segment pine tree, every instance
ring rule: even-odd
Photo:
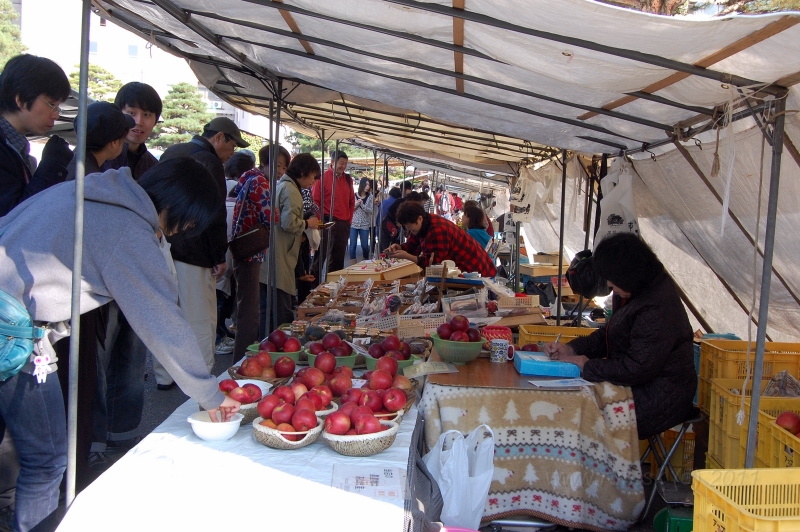
[[[534,466],[530,463],[528,463],[526,468],[526,472],[523,480],[527,481],[530,485],[531,484],[538,481],[539,479],[536,473]]]
[[[10,0],[0,0],[0,65],[4,66],[9,59],[26,51],[28,49],[21,43],[21,33],[20,28],[16,22],[19,17]]]
[[[487,424],[487,425],[491,423],[491,419],[485,406],[482,406],[480,410],[478,418],[478,422],[482,424]]]
[[[204,125],[211,120],[212,115],[206,112],[207,105],[203,100],[199,91],[196,86],[189,83],[182,82],[173,85],[164,100],[162,114],[163,122],[159,123],[154,129],[156,137],[151,145],[166,148],[172,145],[190,141],[193,135],[201,133]]]
[[[512,423],[520,418],[517,412],[516,406],[513,400],[510,400],[507,406],[506,412],[504,416],[504,419]]]
[[[115,77],[112,73],[97,65],[90,64],[88,71],[88,89],[87,93],[90,98],[99,101],[113,102],[116,94],[122,86],[122,82]],[[80,65],[75,65],[76,70],[69,75],[70,86],[77,92],[79,88],[80,77]]]

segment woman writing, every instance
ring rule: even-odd
[[[603,382],[632,387],[639,438],[643,439],[660,433],[691,417],[697,381],[693,360],[692,330],[675,284],[651,249],[634,234],[626,233],[608,237],[598,245],[593,258],[596,274],[606,279],[613,292],[613,314],[607,324],[588,336],[576,339],[567,344],[551,343],[545,349],[552,359],[573,363],[581,368],[583,377],[590,382]]]
[[[364,260],[369,259],[370,255],[370,238],[371,222],[374,203],[370,178],[363,177],[360,181],[358,190],[356,194],[355,208],[351,225],[349,244],[349,249],[351,264],[356,263],[356,251],[357,239],[361,239],[362,256]]]
[[[217,184],[203,165],[189,158],[175,158],[157,165],[135,182],[127,167],[85,177],[83,256],[80,310],[82,314],[115,300],[136,334],[171,374],[185,393],[216,417],[218,409],[227,420],[239,409],[239,403],[221,394],[215,378],[208,374],[199,346],[178,305],[178,287],[170,268],[171,258],[165,237],[181,232],[199,235],[211,224],[219,207]],[[26,200],[0,220],[0,291],[26,308],[34,324],[54,326],[70,319],[74,234],[75,180],[51,187]],[[36,358],[56,360],[48,342],[43,342],[20,371],[5,375],[0,385],[0,415],[16,443],[21,465],[16,492],[15,530],[29,531],[57,508],[60,481],[67,464],[67,440],[63,398],[54,364],[33,366]],[[32,373],[45,374],[43,382]]]
[[[291,161],[288,168],[276,185],[275,200],[280,213],[280,222],[275,228],[275,255],[276,273],[270,277],[277,288],[277,304],[278,324],[293,322],[292,297],[296,292],[295,273],[303,232],[308,228],[315,229],[319,228],[319,219],[314,216],[304,220],[304,208],[301,190],[312,186],[321,174],[320,166],[312,155],[307,153],[298,155]]]

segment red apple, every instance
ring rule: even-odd
[[[392,387],[401,389],[406,392],[410,392],[413,388],[413,385],[409,379],[403,375],[398,374],[394,378],[392,382]]]
[[[383,390],[388,389],[391,385],[393,378],[391,374],[384,370],[376,369],[372,374],[369,380],[369,386],[371,390]]]
[[[308,431],[316,427],[318,423],[316,415],[313,411],[305,409],[296,410],[291,419],[291,424],[297,432]]]
[[[291,390],[294,394],[295,402],[304,394],[309,390],[303,382],[294,381],[288,385]]]
[[[314,386],[322,385],[325,381],[325,375],[322,371],[317,368],[309,368],[302,377],[302,381],[310,391]]]
[[[260,377],[261,374],[264,368],[258,361],[255,357],[248,357],[243,361],[239,371],[240,374],[247,377]]]
[[[398,361],[390,355],[391,356],[384,356],[377,360],[376,365],[376,370],[380,370],[388,372],[393,378],[397,374],[398,368]]]
[[[343,341],[340,346],[345,352],[345,354],[341,356],[351,356],[353,352],[353,349],[347,342]]]
[[[369,390],[364,392],[359,402],[359,406],[366,406],[370,408],[373,412],[380,410],[383,406],[382,400],[380,396],[375,390]]]
[[[314,412],[316,411],[316,405],[310,397],[303,396],[296,401],[295,406],[296,411],[304,409]]]
[[[341,345],[342,342],[340,337],[334,333],[327,333],[322,340],[323,346],[328,350],[333,347]]]
[[[290,423],[286,422],[284,423],[279,423],[276,428],[286,440],[293,441],[297,441],[304,436],[301,435],[289,434],[287,433],[296,432],[293,426]]]
[[[404,360],[404,356],[403,353],[397,350],[388,350],[390,351],[386,351],[384,356],[392,358],[396,360],[396,361],[400,361]]]
[[[287,338],[282,347],[283,352],[289,352],[291,353],[301,351],[302,347],[298,339],[293,337]]]
[[[259,343],[259,350],[268,352],[273,353],[278,351],[277,347],[270,341],[266,338]]]
[[[241,387],[238,387],[231,390],[228,394],[229,397],[243,404],[249,404],[251,395],[247,390]]]
[[[253,383],[247,383],[243,385],[243,389],[247,390],[250,395],[250,399],[249,403],[253,403],[259,401],[262,397],[262,392],[260,387]]]
[[[278,424],[285,423],[289,423],[296,410],[292,404],[283,402],[274,407],[271,418]]]
[[[466,332],[469,328],[469,321],[465,316],[457,315],[452,318],[450,322],[451,328],[455,331],[459,331]]]
[[[346,415],[350,416],[355,409],[358,408],[358,404],[351,402],[346,402],[348,403],[343,403],[337,411],[337,412],[341,412],[346,414]]]
[[[346,432],[345,435],[352,436],[358,435],[358,434],[354,428],[352,428]]]
[[[464,342],[469,342],[469,338],[466,332],[463,332],[459,330],[457,330],[452,333],[449,340],[451,341]]]
[[[270,418],[266,418],[268,419],[263,419],[259,424],[263,426],[275,429],[277,428],[277,424]]]
[[[369,370],[362,374],[361,379],[366,380],[364,381],[369,381],[370,378],[374,370]]]
[[[332,413],[325,418],[325,431],[331,434],[338,435],[343,435],[351,428],[351,421],[348,415],[340,410]]]
[[[273,379],[277,377],[275,370],[273,367],[268,367],[270,368],[265,368],[262,372],[260,378],[265,380],[268,379]]]
[[[272,395],[276,396],[280,399],[290,404],[294,404],[296,400],[294,393],[289,386],[284,385],[276,387],[272,392]]]
[[[437,333],[440,338],[446,340],[450,339],[453,330],[450,325],[451,324],[446,323],[437,327]]]
[[[257,409],[258,413],[261,417],[266,419],[271,418],[272,412],[277,405],[280,404],[281,400],[280,398],[274,395],[267,395],[258,402]]]
[[[308,399],[312,401],[315,407],[315,411],[321,410],[325,407],[323,406],[324,398],[320,394],[308,392],[301,397],[301,399]]]
[[[467,330],[467,334],[470,342],[475,342],[482,341],[482,337],[480,332],[477,328],[471,327]]]
[[[376,343],[377,344],[371,344],[368,350],[368,354],[372,357],[375,358],[379,358],[384,355],[384,350],[381,345]]]
[[[351,402],[357,405],[363,393],[360,388],[351,388],[342,393],[341,400],[342,404]]]
[[[539,352],[539,348],[538,344],[524,344],[526,345],[522,346],[521,351]]]
[[[368,416],[361,416],[356,422],[356,431],[359,435],[370,434],[375,433],[381,431],[383,426],[377,418]]]
[[[352,379],[354,376],[353,371],[350,367],[346,366],[338,366],[332,371],[333,376],[335,376],[342,373],[347,375]]]
[[[331,402],[333,398],[333,394],[329,387],[322,385],[318,385],[320,386],[315,386],[308,391],[313,394],[315,393],[319,395],[323,398],[323,407],[327,407]]]
[[[388,337],[384,339],[381,345],[385,351],[398,350],[400,346],[400,340],[397,336],[393,335],[389,335]]]
[[[336,357],[340,357],[349,356],[349,354],[347,350],[342,346],[346,344],[341,344],[343,345],[335,346],[331,347],[329,351],[331,353]]]
[[[282,349],[288,337],[288,335],[282,330],[278,329],[269,334],[267,340],[273,344],[278,350]]]
[[[314,363],[314,367],[320,370],[324,373],[331,373],[336,367],[336,361],[335,357],[332,353],[328,352],[322,352],[316,356]]]
[[[295,373],[293,381],[294,380],[298,380],[302,382],[303,376],[310,368],[308,366],[300,369]]]
[[[320,342],[310,342],[307,347],[308,351],[312,354],[317,355],[322,352],[326,350],[325,349],[324,345]]]
[[[295,367],[295,362],[290,357],[282,356],[276,360],[273,367],[275,368],[276,374],[277,377],[282,378],[290,376],[294,373]]]
[[[256,358],[263,368],[267,368],[272,367],[272,358],[270,354],[266,351],[259,351]]]
[[[407,399],[405,392],[398,388],[390,388],[384,392],[382,399],[384,407],[391,412],[396,412],[400,410],[405,406]]]
[[[342,374],[335,375],[331,378],[329,388],[330,386],[331,391],[335,397],[340,397],[347,390],[352,388],[352,380],[346,373],[340,373]]]
[[[789,432],[793,434],[800,432],[800,416],[793,412],[789,411],[785,411],[780,414],[776,419],[776,424]]]
[[[235,388],[239,387],[238,383],[232,379],[225,379],[218,384],[219,388],[223,393],[227,393]]]
[[[370,407],[366,406],[359,406],[351,412],[350,416],[352,425],[353,424],[354,426],[356,422],[360,417],[365,416],[374,417],[374,411]]]
[[[400,347],[398,350],[403,354],[404,360],[408,360],[411,356],[412,352],[410,344],[406,342],[401,342]]]

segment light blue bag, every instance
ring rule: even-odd
[[[33,350],[34,342],[44,337],[47,328],[34,326],[26,308],[4,291],[0,290],[0,381],[4,381],[16,375],[28,361]]]

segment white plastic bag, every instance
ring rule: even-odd
[[[480,425],[465,438],[459,431],[451,430],[444,433],[440,436],[435,447],[422,458],[432,476],[438,483],[444,502],[440,520],[447,526],[467,528],[477,530],[482,517],[493,475],[494,439],[492,429],[486,425]],[[445,441],[452,441],[452,444],[448,450],[443,449]]]
[[[612,169],[601,181],[603,197],[600,203],[601,220],[600,225],[594,240],[594,249],[605,238],[614,234],[628,232],[639,235],[639,229],[633,193],[633,171],[627,163],[621,163],[621,167]]]

